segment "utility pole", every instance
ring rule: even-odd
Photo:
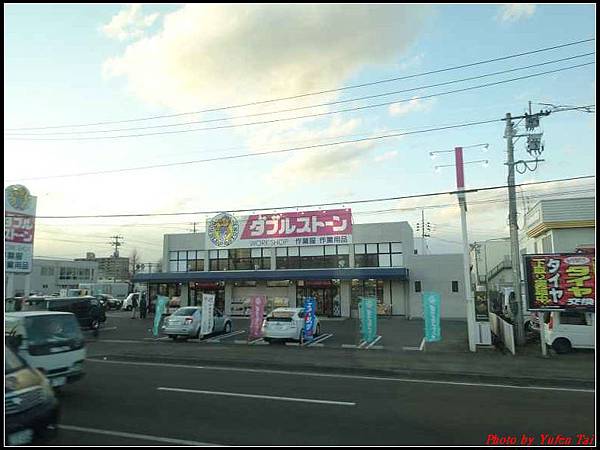
[[[525,341],[523,310],[521,291],[521,278],[520,255],[518,233],[515,176],[514,147],[513,142],[514,134],[514,128],[510,112],[506,116],[506,126],[505,137],[507,141],[508,189],[509,199],[509,220],[511,247],[511,258],[514,298],[513,311],[515,316],[516,326],[516,340],[518,345],[523,345]]]
[[[426,252],[425,253],[426,244],[425,239],[426,237],[430,237],[431,227],[431,223],[429,222],[425,223],[424,213],[424,209],[422,209],[421,214],[421,222],[417,222],[417,232],[421,231],[422,245],[422,252],[423,256]]]
[[[195,235],[196,231],[196,224],[199,222],[193,222],[192,224],[193,226],[193,230],[192,230]]]
[[[113,256],[118,259],[119,255],[118,247],[122,245],[121,241],[120,243],[119,240],[120,239],[125,239],[121,236],[117,235],[113,236],[110,237],[113,239],[115,240],[113,241],[111,241],[111,245],[115,247],[114,253]]]

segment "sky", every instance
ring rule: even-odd
[[[217,211],[333,203],[352,208],[354,223],[408,221],[414,229],[423,212],[432,229],[427,245],[432,253],[461,252],[460,215],[452,195],[351,205],[352,201],[451,191],[456,187],[454,167],[435,167],[453,164],[453,153],[440,153],[433,160],[429,153],[485,143],[490,146],[465,149],[465,162],[488,160],[465,165],[467,189],[507,184],[505,122],[492,123],[329,146],[325,144],[503,118],[525,113],[531,100],[534,113],[544,107],[538,103],[561,105],[595,105],[595,54],[595,40],[534,54],[425,75],[419,74],[595,38],[595,4],[392,5],[114,4],[12,4],[4,8],[5,114],[4,185],[23,184],[37,197],[37,216],[56,216]],[[208,214],[163,217],[59,219],[37,217],[33,255],[72,258],[94,251],[99,257],[111,254],[110,235],[123,235],[122,257],[136,250],[142,261],[155,262],[162,256],[163,234],[203,229]],[[595,115],[581,111],[556,112],[541,120],[545,152],[537,170],[516,175],[518,183],[595,175]],[[506,189],[469,194],[469,240],[475,241],[508,236]],[[595,196],[595,180],[591,179],[518,188],[520,216],[539,199],[566,196]],[[250,153],[250,157],[81,176],[63,176],[223,157]],[[593,64],[455,93],[447,92],[592,62]],[[516,159],[529,159],[522,138],[515,143]],[[266,155],[256,153],[315,145],[319,147]],[[465,81],[459,80],[508,70],[514,71]],[[573,59],[522,69],[520,68],[566,58]],[[412,76],[391,82],[373,82]]]

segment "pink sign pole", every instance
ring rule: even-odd
[[[250,307],[250,321],[249,338],[262,338],[262,326],[264,310],[266,303],[266,296],[263,295],[251,296]]]

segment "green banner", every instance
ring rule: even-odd
[[[422,294],[423,306],[423,314],[425,329],[425,342],[435,342],[441,340],[440,311],[441,305],[441,299],[440,294],[433,292],[426,292]]]
[[[361,332],[361,337],[363,341],[369,343],[376,339],[377,335],[377,298],[361,298],[359,302],[359,312]]]

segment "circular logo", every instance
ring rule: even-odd
[[[31,200],[31,196],[28,190],[25,186],[19,185],[13,185],[5,188],[5,194],[8,201],[9,205],[16,209],[21,210],[26,210],[29,205]]]
[[[210,240],[216,247],[225,247],[229,245],[238,238],[239,232],[239,225],[237,219],[226,213],[221,213],[210,220],[207,232]]]

